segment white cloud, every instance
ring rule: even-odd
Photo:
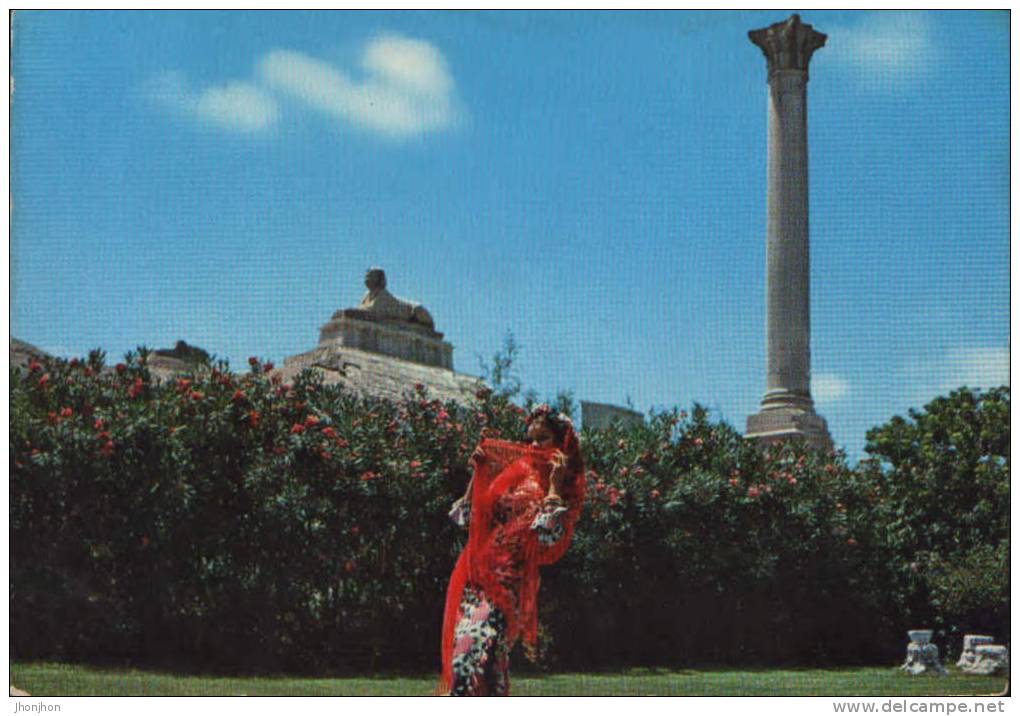
[[[949,350],[946,354],[932,358],[920,359],[906,366],[904,372],[910,391],[907,403],[912,407],[920,407],[936,397],[948,394],[952,391],[965,386],[972,389],[986,389],[1009,384],[1009,347],[957,347]]]
[[[832,27],[825,30],[829,37],[823,50],[832,60],[849,71],[867,86],[884,87],[916,81],[931,72],[937,59],[931,20],[927,14],[917,11],[877,11],[865,14],[854,24],[844,27]]]
[[[947,357],[945,378],[942,383],[943,389],[949,390],[964,386],[984,389],[1009,384],[1009,349],[992,347],[962,347],[951,350]]]
[[[277,50],[268,53],[259,64],[259,77],[267,86],[345,122],[397,139],[414,136],[450,127],[459,118],[453,80],[438,49],[426,42],[393,35],[376,37],[366,45],[360,60],[363,77],[358,80],[345,70],[297,51]]]
[[[255,85],[247,82],[233,81],[220,86],[207,87],[198,91],[191,89],[183,73],[170,71],[153,78],[148,85],[148,94],[155,101],[173,111],[222,128],[246,133],[261,132],[274,125],[280,115],[275,99]]]
[[[251,84],[240,82],[232,82],[222,87],[215,87],[204,90],[197,98],[197,111],[199,115],[222,126],[243,131],[257,131],[266,129],[277,121],[278,114],[277,103],[269,96]]]
[[[849,394],[850,388],[849,382],[845,379],[835,374],[813,374],[811,378],[811,394],[814,400],[819,403],[832,403],[841,400]]]

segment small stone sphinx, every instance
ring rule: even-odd
[[[432,316],[422,305],[396,297],[388,291],[385,272],[381,268],[373,267],[366,272],[365,279],[366,292],[357,306],[336,311],[328,322],[321,327],[319,345],[351,348],[384,355],[420,364],[452,370],[452,346],[443,340],[443,334],[436,331]]]
[[[427,328],[434,332],[434,321],[424,306],[397,297],[388,291],[385,272],[382,268],[372,267],[366,271],[365,284],[367,290],[360,303],[355,308],[338,311],[334,318],[341,314],[365,320],[386,321],[410,324]]]

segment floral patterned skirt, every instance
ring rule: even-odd
[[[450,695],[509,695],[509,655],[511,646],[507,641],[507,622],[505,616],[480,590],[468,585],[464,590],[460,606],[461,616],[454,629],[454,641],[452,661],[452,685]]]

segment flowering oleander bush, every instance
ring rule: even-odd
[[[472,406],[439,403],[417,385],[399,402],[358,398],[307,373],[284,385],[268,364],[253,358],[245,375],[231,374],[223,363],[197,369],[193,375],[163,382],[153,379],[141,350],[109,368],[98,351],[84,360],[39,363],[11,371],[10,475],[12,652],[17,658],[124,659],[223,669],[296,670],[435,669],[446,580],[465,536],[446,519],[449,506],[468,483],[467,459],[486,426],[514,439],[523,435],[523,409],[512,402],[513,391],[483,389]],[[896,506],[910,495],[889,490],[889,466],[850,470],[842,455],[780,444],[763,451],[697,408],[654,415],[645,427],[583,434],[589,500],[567,557],[542,573],[540,657],[548,663],[587,668],[603,665],[875,661],[899,654],[906,611],[919,597],[903,586],[904,547],[894,539]],[[964,594],[959,571],[943,575],[938,599],[972,609],[996,584]],[[981,552],[959,569],[978,569],[994,557]]]
[[[586,435],[590,507],[563,569],[551,577],[557,589],[588,595],[575,609],[561,608],[557,653],[579,660],[600,657],[612,662],[696,664],[849,661],[877,658],[873,631],[882,627],[891,607],[882,591],[884,550],[878,533],[868,517],[875,499],[839,454],[807,450],[795,443],[760,449],[725,424],[710,422],[705,410],[696,406],[690,415],[678,410],[654,416],[647,427]]]

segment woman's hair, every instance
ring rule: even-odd
[[[554,413],[551,407],[547,403],[542,403],[535,406],[531,411],[525,420],[526,425],[530,426],[535,420],[544,419],[552,431],[557,445],[562,446],[568,429],[571,425],[569,419],[564,415]]]

